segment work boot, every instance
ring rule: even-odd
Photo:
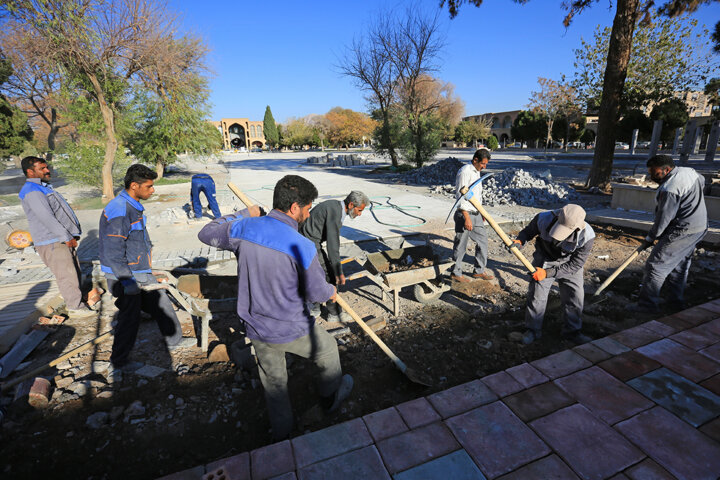
[[[67,308],[68,316],[73,319],[85,319],[95,317],[99,314],[97,312],[91,309],[85,304],[81,304],[79,308],[73,309]]]
[[[524,345],[528,345],[541,338],[541,334],[542,333],[538,332],[537,333],[532,330],[528,329],[523,335],[522,340],[521,340]]]
[[[451,277],[452,280],[462,283],[469,283],[471,280],[463,275],[458,275],[452,274]]]
[[[574,332],[567,334],[563,334],[562,337],[567,340],[578,345],[586,344],[593,340],[590,336],[585,335],[578,330]]]
[[[328,314],[326,319],[328,323],[337,322],[349,323],[353,321],[351,316],[340,307],[337,303],[333,302],[329,302],[327,305]]]
[[[323,399],[323,407],[329,402],[329,398],[332,398],[332,402],[327,409],[328,412],[333,412],[339,408],[340,404],[349,396],[352,390],[354,383],[352,376],[348,374],[344,374],[341,379],[340,385],[336,391],[331,397]]]
[[[472,274],[472,277],[476,279],[480,279],[488,281],[492,280],[496,277],[493,274],[484,272],[482,273],[476,273]]]

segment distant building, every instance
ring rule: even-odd
[[[713,106],[709,97],[705,95],[703,91],[687,91],[685,92],[675,92],[673,95],[674,98],[678,98],[686,103],[688,110],[688,114],[690,118],[705,117],[711,117]],[[649,116],[657,102],[652,102],[647,106],[642,108],[643,113]],[[700,122],[700,124],[708,122]]]
[[[513,122],[517,117],[521,110],[512,110],[514,111],[493,112],[485,113],[478,115],[473,115],[462,118],[463,121],[491,121],[491,134],[496,137],[500,145],[510,142],[512,140],[511,129]]]
[[[263,121],[251,121],[247,118],[224,118],[219,121],[210,121],[220,132],[223,138],[223,146],[225,150],[259,148],[263,148],[266,142],[263,131]]]

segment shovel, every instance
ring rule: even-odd
[[[481,204],[475,197],[471,196],[466,198],[478,211],[481,214],[491,227],[499,236],[503,242],[510,250],[521,262],[529,272],[531,274],[535,273],[536,269],[520,251],[515,244],[514,244],[497,223],[488,213]],[[460,191],[461,194],[466,195],[469,191],[467,187],[463,187]]]
[[[601,299],[598,298],[601,293],[614,281],[617,276],[635,260],[644,249],[642,246],[640,246],[605,280],[595,292],[592,296],[590,300],[594,303],[598,303]]]
[[[338,294],[336,300],[337,304],[345,310],[353,319],[370,337],[383,351],[393,362],[398,369],[412,382],[427,387],[432,386],[429,380],[423,379],[421,375],[410,368],[398,357],[393,352],[359,316],[351,308]]]

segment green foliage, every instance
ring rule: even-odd
[[[708,98],[709,103],[713,106],[712,109],[712,114],[716,120],[720,120],[720,78],[713,78],[709,80],[704,89],[704,93]],[[717,45],[720,46],[720,39]],[[720,28],[720,23],[718,25]]]
[[[541,112],[525,110],[520,112],[514,121],[511,128],[511,135],[513,139],[525,142],[535,141],[545,137],[547,130],[547,121],[545,116]]]
[[[391,149],[396,151],[399,147],[401,135],[404,127],[404,120],[399,109],[393,107],[388,110],[388,116],[387,121],[384,121],[383,112],[379,109],[373,110],[370,117],[378,123],[373,133],[373,148],[375,152],[381,155],[389,155]]]
[[[497,137],[496,136],[492,135],[488,137],[487,142],[487,148],[491,150],[495,150],[497,149],[499,145]]]
[[[629,111],[628,111],[618,123],[616,127],[616,140],[619,141],[630,143],[632,136],[633,129],[639,129],[639,138],[647,138],[652,132],[652,120],[639,109],[634,109]]]
[[[466,145],[480,139],[486,138],[489,134],[489,129],[487,126],[475,121],[467,120],[466,121],[462,121],[455,127],[454,138],[456,141],[464,143]]]
[[[26,147],[26,143],[33,138],[33,132],[29,125],[27,116],[18,108],[10,104],[3,95],[0,95],[0,157],[4,157],[21,154]],[[0,53],[0,86],[5,82],[12,73],[12,67],[9,61]]]
[[[568,127],[568,117],[564,115],[560,115],[554,122],[552,130],[552,137],[556,139],[565,139],[569,142],[573,142],[578,141],[584,131],[586,123],[586,118],[582,116],[576,118],[571,115],[569,122],[569,130]]]
[[[440,148],[445,128],[443,120],[438,116],[433,114],[427,115],[422,114],[408,127],[402,131],[400,146],[403,158],[406,162],[414,163],[417,168],[422,167],[425,162],[433,158]]]
[[[104,145],[82,142],[70,144],[66,154],[61,158],[55,158],[54,164],[69,182],[100,188],[103,184],[102,177],[102,168],[104,160],[105,150]],[[116,187],[122,185],[122,180],[132,160],[125,153],[125,148],[121,145],[116,152],[116,158],[113,168],[113,183]]]
[[[586,144],[593,143],[595,140],[595,134],[592,130],[586,129],[585,129],[580,137],[580,141]]]
[[[263,125],[263,131],[266,142],[271,148],[273,148],[280,144],[280,137],[279,130],[277,126],[273,116],[269,105],[268,105],[265,112],[264,116]]]
[[[687,105],[681,100],[677,98],[671,98],[655,106],[650,115],[651,120],[663,120],[661,136],[661,140],[665,142],[672,141],[675,134],[676,129],[684,126],[687,122],[689,118],[687,111]]]
[[[632,49],[620,106],[621,113],[670,98],[673,93],[699,87],[716,64],[709,53],[708,33],[704,28],[696,34],[697,21],[685,16],[669,19],[656,14],[648,25],[642,22],[636,27],[632,42]],[[575,65],[574,84],[585,100],[591,110],[599,106],[602,90],[611,31],[610,27],[602,28],[598,26],[592,40],[582,40],[581,47],[575,50]]]

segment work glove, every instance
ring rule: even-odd
[[[547,277],[547,273],[545,269],[541,268],[538,267],[534,273],[533,272],[532,277],[535,281],[539,282],[543,280]]]
[[[141,293],[140,287],[138,285],[134,280],[130,279],[131,280],[125,280],[121,281],[123,288],[123,293],[126,295],[137,295]]]
[[[653,246],[653,241],[650,241],[646,239],[645,239],[641,242],[640,249],[641,247],[641,251],[643,251]]]
[[[516,239],[512,241],[513,242],[509,245],[505,245],[505,247],[507,251],[512,253],[511,247],[516,247],[520,250],[524,245],[520,240]]]

